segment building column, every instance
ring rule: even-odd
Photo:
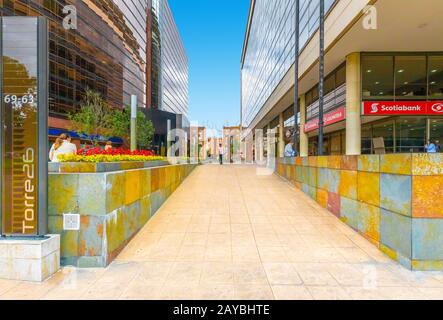
[[[307,157],[309,154],[308,148],[309,140],[308,136],[305,132],[304,127],[305,129],[306,119],[306,105],[305,96],[304,94],[300,96],[300,126],[299,130],[300,138],[300,157]],[[295,115],[295,125],[297,125],[297,115]]]
[[[361,75],[360,52],[350,54],[346,58],[346,155],[361,155]]]
[[[278,147],[278,156],[280,157],[284,157],[285,142],[284,127],[284,119],[283,114],[282,112],[279,116],[279,129],[278,136],[279,134]]]

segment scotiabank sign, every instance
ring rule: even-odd
[[[397,102],[389,101],[367,102],[367,101],[363,103],[363,115],[370,116],[397,115],[443,115],[443,101],[399,101]]]
[[[326,114],[324,117],[324,126],[326,126],[331,125],[335,123],[340,122],[346,119],[346,109],[345,107],[341,107],[331,112]],[[304,131],[306,132],[310,132],[319,129],[319,119],[317,118],[315,119],[310,121],[305,124]]]

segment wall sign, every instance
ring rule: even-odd
[[[0,115],[1,123],[0,133],[1,143],[1,193],[2,197],[1,216],[1,235],[38,235],[46,233],[47,181],[47,81],[48,60],[47,55],[47,23],[45,18],[27,17],[2,17],[0,23],[1,83],[0,81],[1,109]]]
[[[443,115],[443,101],[400,101],[396,102],[390,101],[367,101],[363,103],[363,115],[370,116],[397,115]]]
[[[331,112],[324,115],[324,126],[328,126],[342,121],[346,119],[346,109],[345,107],[341,107]],[[319,119],[317,118],[306,123],[304,129],[306,133],[309,132],[319,129]]]

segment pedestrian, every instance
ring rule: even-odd
[[[430,141],[427,141],[429,142],[425,145],[425,149],[427,153],[437,153],[437,148],[436,144]]]
[[[60,162],[59,157],[61,155],[75,154],[76,146],[71,143],[68,141],[68,137],[71,138],[66,134],[61,134],[56,140],[54,144],[52,146],[49,153],[49,158],[51,162]]]
[[[66,134],[66,140],[69,144],[69,146],[72,152],[72,154],[77,154],[77,146],[73,143],[72,142],[72,137],[68,134]]]
[[[224,149],[221,143],[219,146],[219,157],[220,165],[223,165],[223,161]]]
[[[296,154],[294,150],[294,144],[293,142],[289,142],[285,147],[284,154],[285,157],[295,157]]]
[[[112,143],[111,141],[107,141],[105,147],[105,151],[112,151],[113,149]]]

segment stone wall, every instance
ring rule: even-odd
[[[389,256],[406,267],[415,270],[443,270],[443,154],[394,154],[392,155],[343,156],[310,157],[293,159],[283,158],[278,160],[277,170],[279,175],[287,179],[297,187],[373,243]]]
[[[177,165],[109,172],[83,173],[76,172],[68,173],[49,173],[49,219],[49,233],[61,235],[61,265],[71,265],[79,267],[104,267],[114,260],[121,251],[127,244],[158,210],[166,200],[179,186],[196,166],[189,164]],[[63,214],[80,214],[81,226],[79,231],[63,231]]]

